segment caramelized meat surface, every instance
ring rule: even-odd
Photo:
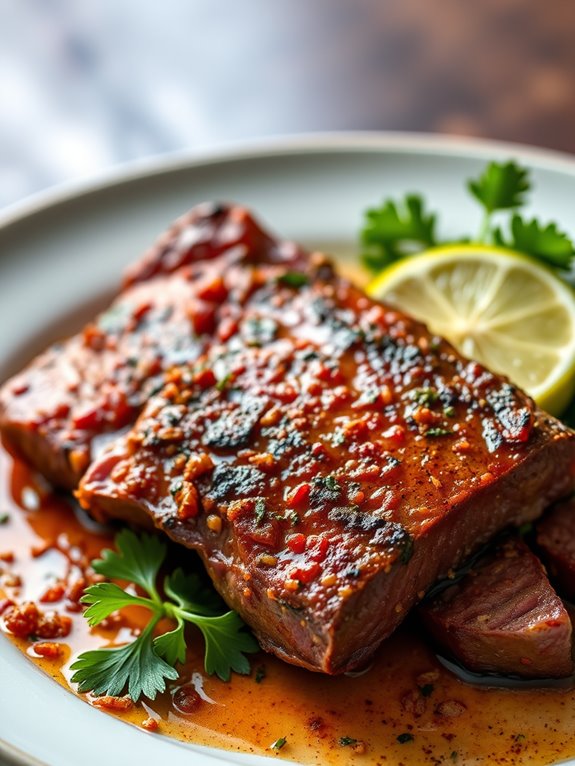
[[[561,594],[572,601],[575,601],[575,501],[573,498],[552,508],[537,525],[537,543],[552,579]]]
[[[419,611],[425,625],[441,647],[469,669],[476,672],[490,672],[529,678],[558,678],[571,675],[573,671],[572,650],[572,629],[569,616],[563,604],[551,586],[541,563],[525,544],[518,540],[509,540],[481,559],[464,578],[421,606]]]
[[[447,342],[431,335],[423,325],[369,298],[333,274],[328,263],[313,258],[304,273],[254,268],[242,300],[227,299],[234,325],[224,342],[211,344],[199,361],[172,369],[165,389],[150,400],[132,430],[111,444],[87,471],[77,495],[84,506],[101,518],[115,517],[155,525],[177,541],[199,551],[218,590],[254,629],[263,646],[282,658],[314,670],[337,673],[361,667],[433,582],[503,527],[535,519],[549,503],[567,494],[574,486],[575,439],[573,433],[545,413],[506,380],[459,355]]]
[[[275,241],[264,232],[244,208],[201,205],[179,220],[127,274],[123,291],[107,310],[77,336],[51,347],[0,389],[0,432],[54,484],[74,489],[90,461],[107,438],[133,422],[149,395],[162,384],[163,374],[172,365],[195,360],[205,349],[210,337],[225,337],[231,322],[227,316],[228,295],[243,301],[246,284],[251,290],[251,280],[245,277],[255,263],[298,263],[305,255],[293,244]]]

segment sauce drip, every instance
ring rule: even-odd
[[[461,764],[549,764],[575,755],[575,689],[530,688],[493,689],[465,683],[440,664],[421,636],[416,622],[409,622],[384,644],[370,670],[354,676],[328,677],[297,669],[264,654],[253,657],[251,677],[233,676],[229,684],[204,675],[201,638],[197,638],[178,679],[154,701],[106,711],[131,724],[188,742],[235,751],[270,755],[306,764]],[[66,588],[83,574],[92,559],[112,543],[111,535],[83,518],[67,497],[55,494],[32,470],[0,448],[0,596],[0,600],[35,601],[43,611],[52,609],[73,619],[70,635],[57,640],[63,653],[52,659],[38,656],[33,641],[12,637],[0,617],[1,640],[12,640],[30,660],[71,691],[69,664],[79,651],[129,640],[147,618],[133,610],[105,629],[92,629],[65,596],[51,603],[37,603],[51,586],[62,582]],[[78,695],[89,704],[96,704],[91,695]],[[183,552],[193,564],[197,566],[194,554]]]

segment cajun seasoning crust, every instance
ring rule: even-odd
[[[305,256],[303,250],[295,243],[277,239],[262,229],[247,209],[238,205],[211,203],[204,203],[196,206],[173,223],[159,238],[140,260],[126,270],[123,282],[124,288],[159,275],[171,273],[186,265],[204,260],[214,260],[233,250],[248,254],[250,261],[264,263],[292,263]]]
[[[173,369],[165,390],[150,401],[131,432],[112,445],[90,469],[80,486],[79,500],[97,515],[151,520],[172,538],[199,551],[222,595],[254,628],[264,647],[299,665],[333,674],[361,666],[436,579],[505,525],[535,518],[548,502],[567,493],[573,485],[575,443],[572,432],[536,409],[533,401],[506,380],[461,357],[447,342],[431,335],[422,324],[370,299],[331,273],[327,263],[319,264],[306,280],[253,270],[254,285],[245,304],[236,306],[237,328],[224,344],[214,345],[196,364]]]
[[[228,314],[227,298],[230,293],[240,302],[245,298],[244,289],[253,283],[244,277],[253,263],[286,261],[296,263],[305,256],[296,246],[272,240],[243,208],[202,205],[180,220],[126,276],[126,288],[110,307],[78,335],[62,343],[55,344],[0,390],[0,430],[15,447],[53,483],[69,488],[75,488],[92,457],[92,449],[107,434],[113,433],[133,422],[143,404],[162,383],[164,371],[173,365],[196,359],[218,330],[223,339],[233,323]]]

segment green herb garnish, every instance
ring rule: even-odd
[[[426,436],[433,437],[441,437],[451,435],[454,433],[451,430],[443,428],[437,427],[433,427],[428,429],[425,433]]]
[[[560,231],[555,223],[550,223],[544,226],[535,219],[525,220],[516,214],[512,218],[510,226],[510,233],[507,240],[499,228],[494,230],[494,240],[496,244],[525,253],[552,266],[561,269],[569,269],[574,253],[574,245],[568,235]]]
[[[374,270],[382,269],[401,257],[437,244],[435,233],[436,216],[425,212],[423,199],[420,195],[408,194],[400,203],[387,199],[380,208],[373,208],[366,211],[364,226],[361,233],[361,240],[364,251],[364,260],[367,266]]]
[[[517,211],[526,204],[526,198],[532,187],[529,170],[512,161],[489,163],[478,178],[468,180],[466,185],[473,198],[482,206],[483,216],[477,236],[439,240],[435,232],[436,216],[426,212],[423,197],[409,193],[402,201],[385,200],[380,208],[367,209],[360,235],[365,266],[375,271],[383,269],[396,260],[440,244],[453,244],[463,241],[497,245],[519,251],[559,270],[562,277],[571,268],[575,254],[575,246],[572,239],[558,228],[556,223],[542,223],[537,220],[524,218]],[[494,220],[504,214],[510,215],[506,226],[495,225]]]
[[[339,738],[339,744],[343,746],[352,746],[357,744],[358,742],[359,741],[355,738],[350,737],[346,736],[344,736]]]
[[[215,386],[218,391],[223,392],[226,388],[232,379],[232,373],[229,373],[217,381]]]
[[[285,737],[280,737],[270,745],[270,749],[272,749],[278,751],[282,749],[286,744],[287,742],[287,738]]]
[[[414,741],[414,736],[410,733],[406,732],[397,736],[397,741],[401,744],[403,744]]]
[[[492,215],[499,211],[515,209],[524,205],[526,201],[525,197],[531,186],[528,170],[519,166],[514,161],[504,163],[490,162],[479,178],[469,180],[467,184],[468,189],[484,209],[484,218],[479,235],[479,241],[485,241],[489,234]]]
[[[4,512],[0,513],[0,525],[2,525],[7,524],[10,518],[10,516],[7,512]]]
[[[324,482],[327,489],[332,492],[341,492],[341,487],[336,478],[331,475],[325,476]]]
[[[308,276],[301,272],[289,271],[277,277],[277,282],[293,288],[298,288],[308,284],[309,280]]]
[[[89,606],[84,615],[91,626],[97,625],[114,611],[129,606],[145,607],[151,612],[150,621],[133,642],[123,646],[89,651],[80,654],[71,667],[74,672],[71,680],[78,685],[78,691],[117,696],[126,691],[134,702],[142,696],[152,699],[165,689],[166,681],[179,678],[175,665],[184,661],[187,643],[185,629],[187,622],[199,628],[205,640],[204,666],[207,674],[215,674],[224,681],[229,680],[232,671],[242,674],[250,673],[250,664],[245,654],[257,651],[258,645],[238,615],[232,611],[221,614],[213,592],[203,586],[199,578],[177,569],[164,579],[164,597],[158,593],[157,583],[159,570],[166,556],[166,546],[154,536],[124,530],[115,537],[117,551],[105,550],[101,559],[91,562],[95,571],[107,577],[130,582],[142,589],[147,596],[133,595],[111,581],[88,587],[81,601]],[[161,618],[168,618],[176,622],[176,628],[155,637],[154,632]]]
[[[255,503],[255,507],[254,509],[256,522],[258,525],[262,523],[264,519],[266,512],[266,506],[264,498],[258,498]]]
[[[300,519],[298,513],[293,510],[287,510],[283,515],[275,513],[274,516],[278,521],[285,521],[290,522],[291,526],[295,526],[299,523]]]
[[[428,406],[436,402],[439,396],[438,392],[432,388],[419,388],[411,391],[410,395],[413,401],[422,406]]]

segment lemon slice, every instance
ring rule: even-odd
[[[479,245],[455,245],[433,249],[398,262],[380,274],[368,287],[368,295],[394,305],[427,324],[431,331],[448,339],[461,353],[482,363],[494,371],[505,375],[531,395],[541,407],[554,414],[561,414],[575,392],[575,299],[573,291],[546,268],[526,256],[504,249]]]

